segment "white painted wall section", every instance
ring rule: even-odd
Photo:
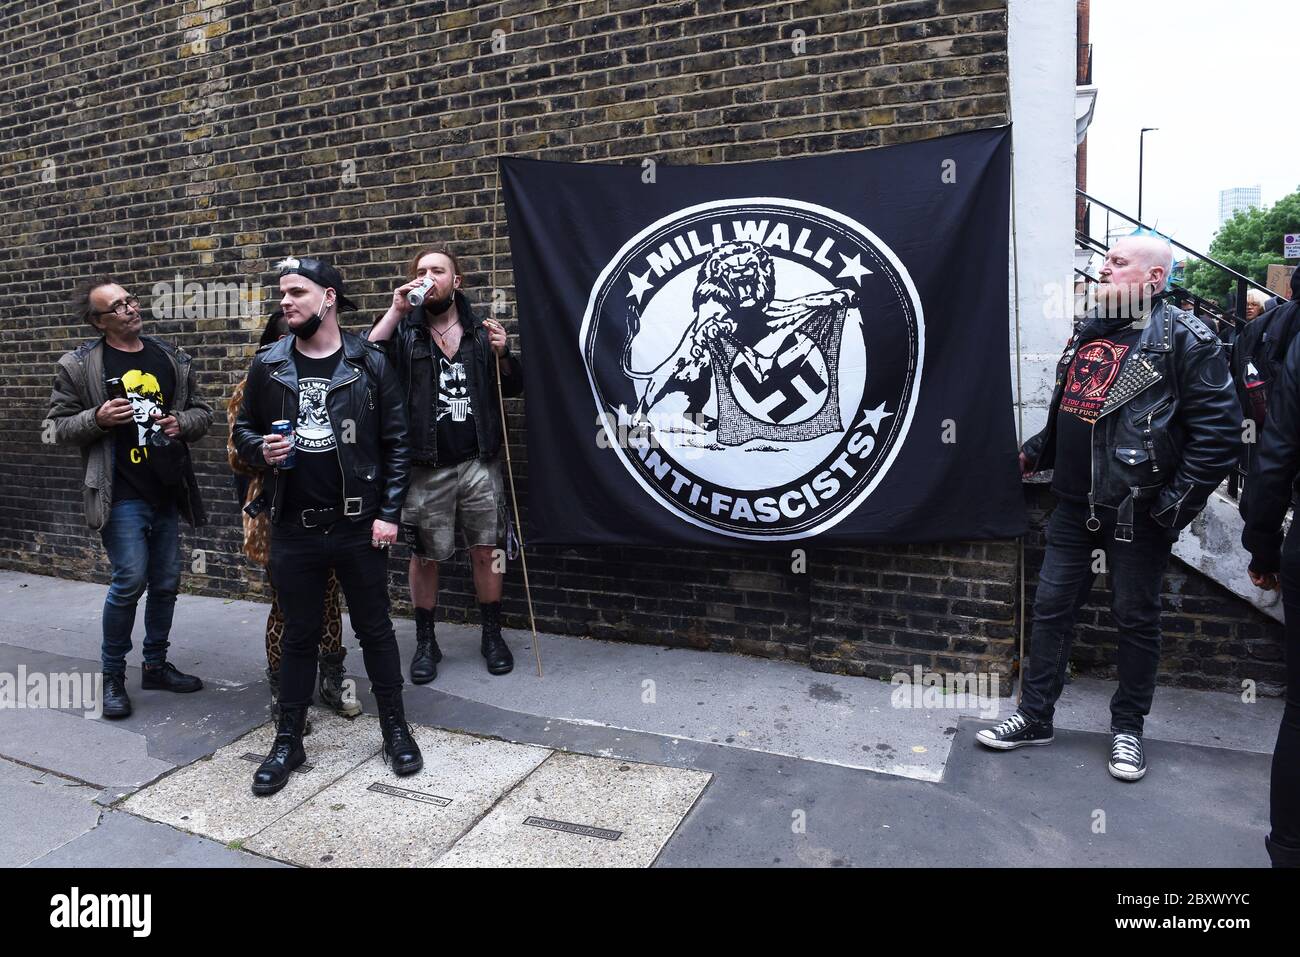
[[[1053,381],[1054,367],[1072,327],[1074,233],[1076,25],[1075,0],[1008,0],[1008,51],[1014,160],[1013,167],[1014,224],[1010,302],[1011,358],[1018,428],[1023,421],[1023,439],[1036,433],[1045,422]],[[1019,357],[1016,352],[1017,303],[1019,307]],[[1018,263],[1018,298],[1015,282]]]

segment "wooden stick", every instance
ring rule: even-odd
[[[544,677],[526,561],[525,543],[518,509],[516,488],[510,453],[501,380],[502,375],[501,358],[494,350],[497,374],[496,381],[502,432],[502,444],[505,450],[507,468],[515,526],[519,540],[520,554],[538,678]],[[497,166],[494,189],[492,250],[492,282],[496,282],[496,251],[498,235],[498,219],[500,176],[501,136],[501,107],[499,103],[497,122]]]

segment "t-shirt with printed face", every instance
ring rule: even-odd
[[[343,482],[335,435],[326,406],[328,388],[341,359],[342,349],[325,358],[310,358],[293,349],[293,353],[298,379],[298,413],[295,425],[295,463],[292,469],[280,471],[288,480],[283,507],[291,516],[306,509],[332,508],[342,506]]]
[[[155,506],[175,499],[176,490],[161,478],[169,471],[161,460],[167,454],[159,451],[171,441],[157,423],[158,418],[167,416],[175,389],[175,375],[173,365],[159,346],[142,339],[143,349],[133,352],[120,350],[104,343],[104,366],[106,379],[120,378],[132,405],[133,421],[114,428],[114,457],[113,502],[139,498]]]
[[[1085,501],[1092,486],[1092,427],[1099,417],[1107,396],[1117,380],[1125,358],[1138,343],[1141,331],[1125,327],[1110,335],[1084,342],[1079,345],[1068,369],[1056,420],[1056,448],[1053,490],[1059,497]]]

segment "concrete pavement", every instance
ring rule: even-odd
[[[532,671],[531,635],[507,632],[518,662],[511,676],[489,677],[477,652],[477,629],[438,625],[444,659],[434,684],[408,688],[407,709],[426,751],[427,770],[413,778],[393,779],[377,756],[380,735],[369,717],[350,724],[320,713],[306,750],[320,770],[296,778],[281,806],[257,805],[246,792],[254,764],[243,758],[269,741],[261,636],[266,605],[184,595],[178,601],[171,660],[206,681],[204,692],[182,696],[140,691],[138,666],[127,673],[136,714],[118,723],[47,708],[0,711],[1,862],[10,866],[100,865],[179,866],[574,864],[581,866],[890,865],[1264,866],[1270,752],[1281,712],[1281,700],[1160,688],[1146,731],[1151,772],[1135,786],[1116,782],[1106,773],[1109,684],[1077,680],[1062,697],[1053,747],[987,754],[972,742],[983,708],[901,708],[887,683],[818,673],[794,663],[542,635],[543,679]],[[97,671],[103,586],[0,571],[0,674]],[[350,629],[348,666],[370,716],[374,711]],[[404,662],[414,645],[413,622],[396,621]],[[213,793],[233,812],[218,825],[213,816]]]

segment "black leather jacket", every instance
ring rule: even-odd
[[[1242,544],[1252,555],[1250,567],[1259,574],[1280,570],[1280,556],[1283,540],[1281,526],[1294,494],[1300,494],[1300,405],[1300,334],[1292,339],[1278,376],[1269,386],[1267,414],[1242,499],[1243,532]]]
[[[424,311],[420,305],[405,316],[389,339],[380,343],[400,374],[407,402],[412,462],[430,466],[437,462],[435,403],[437,383],[436,358],[442,355],[432,341]],[[463,340],[471,352],[466,367],[466,384],[472,398],[480,458],[490,458],[499,451],[502,439],[499,406],[496,387],[496,361],[488,340],[488,331],[463,294],[457,290],[455,301],[460,320],[466,331]],[[524,390],[522,365],[514,354],[509,353],[501,360],[505,373],[500,381],[504,397],[519,396]]]
[[[398,376],[379,347],[351,333],[342,332],[342,356],[327,391],[326,409],[335,435],[342,475],[345,512],[354,523],[378,518],[398,524],[409,483],[410,456],[405,405]],[[243,461],[269,472],[260,506],[270,503],[272,524],[280,523],[285,483],[279,481],[280,469],[267,466],[262,452],[263,436],[270,433],[273,420],[298,420],[298,379],[292,352],[295,340],[288,336],[259,350],[249,370],[243,400],[234,428],[234,443]],[[349,421],[355,424],[347,442],[341,431]],[[258,502],[248,507],[257,511]]]
[[[1127,354],[1092,431],[1092,463],[1090,517],[1096,517],[1096,509],[1116,509],[1116,539],[1131,540],[1134,511],[1148,509],[1152,518],[1174,534],[1189,524],[1237,461],[1241,436],[1241,412],[1222,345],[1213,331],[1192,315],[1160,301],[1152,311],[1135,348]],[[1030,471],[1043,471],[1054,466],[1055,426],[1065,377],[1081,340],[1076,332],[1058,363],[1056,381],[1046,427],[1023,446]]]

